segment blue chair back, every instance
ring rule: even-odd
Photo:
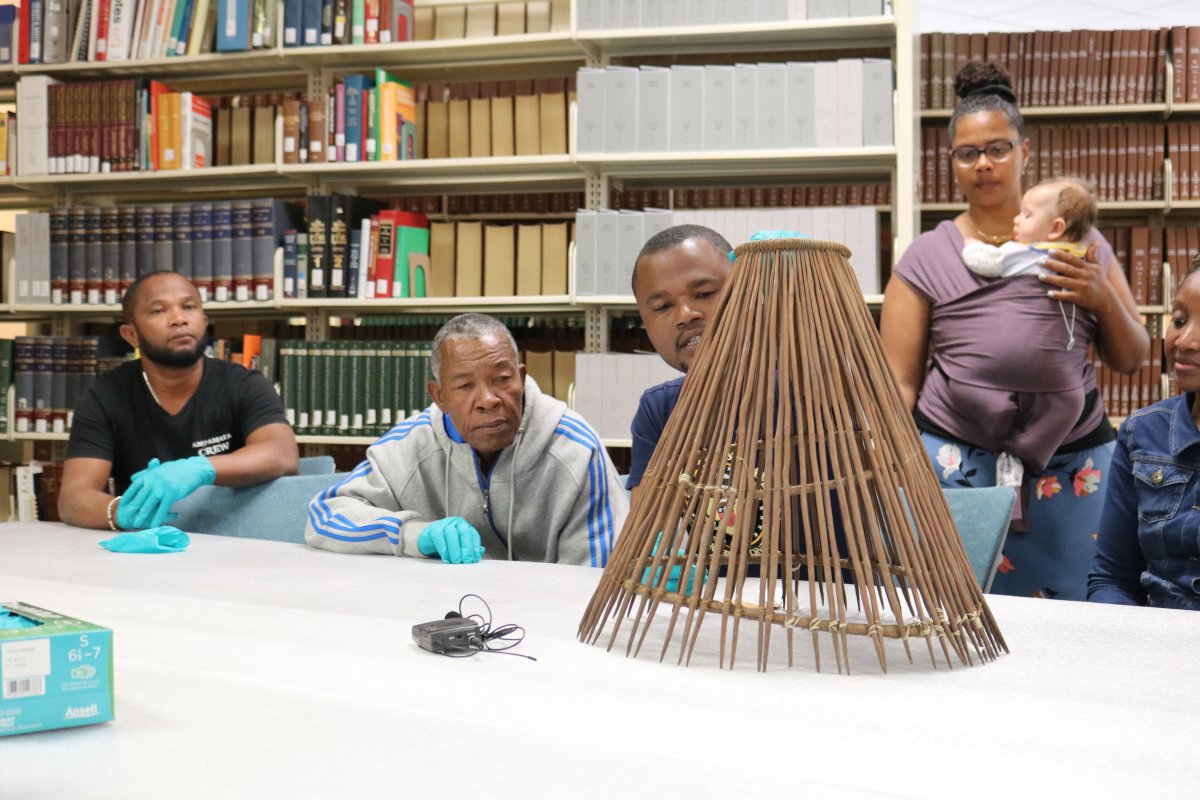
[[[334,473],[335,469],[335,462],[332,456],[326,455],[303,457],[299,459],[299,475],[303,476],[310,475],[330,475]]]
[[[349,473],[287,476],[255,486],[238,488],[217,486],[204,486],[172,507],[178,515],[170,524],[185,531],[239,537],[303,543],[309,501],[322,490],[345,477]]]
[[[978,582],[982,590],[986,592],[990,589],[1009,526],[1012,511],[1016,498],[1015,489],[1008,487],[944,489],[944,493],[952,516]]]

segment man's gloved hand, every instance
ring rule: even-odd
[[[215,469],[207,458],[202,455],[156,464],[154,458],[143,472],[138,473],[127,492],[123,496],[117,508],[117,522],[119,527],[125,529],[141,529],[159,526],[175,517],[170,512],[171,505],[205,485],[212,484],[216,477]]]
[[[189,535],[174,527],[165,525],[127,533],[123,533],[106,540],[101,541],[100,545],[113,552],[136,553],[165,553],[180,552],[186,549],[191,541]]]
[[[665,591],[671,593],[677,592],[679,588],[679,582],[682,572],[682,564],[676,563],[671,569],[665,587]],[[645,567],[641,581],[642,585],[653,586],[659,582],[663,567],[659,566],[654,572],[653,579],[650,575],[651,567]],[[689,570],[688,578],[684,594],[691,594],[696,571],[696,567],[692,566]],[[652,559],[657,553],[662,537],[661,531],[656,538],[650,555]],[[681,549],[676,552],[678,556],[686,558],[686,551]],[[704,576],[707,577],[707,569]]]
[[[479,533],[471,524],[461,517],[448,517],[428,524],[421,532],[418,539],[418,548],[424,556],[439,556],[444,562],[458,564],[479,562],[484,552]]]

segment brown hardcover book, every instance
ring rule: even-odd
[[[542,224],[542,296],[566,295],[568,291],[568,244],[573,233],[566,222]]]
[[[469,107],[469,152],[471,157],[483,158],[492,156],[492,133],[491,100],[487,98],[476,98],[468,101]]]
[[[986,34],[984,60],[1000,64],[1008,68],[1008,58],[1007,45],[1008,34],[1000,32],[990,32]]]
[[[465,158],[470,156],[470,101],[465,99],[455,99],[448,102],[448,145],[450,158]]]
[[[429,101],[426,106],[426,157],[431,159],[436,158],[445,158],[449,156],[449,104],[445,102],[439,102]]]
[[[1150,230],[1145,227],[1134,227],[1131,231],[1131,256],[1129,264],[1129,281],[1135,304],[1139,305],[1147,305],[1149,281],[1148,274],[1148,254]]]
[[[308,112],[308,130],[307,137],[308,163],[326,163],[327,149],[327,122],[326,117],[327,103],[325,97],[319,99],[306,101]],[[235,151],[238,134],[238,123],[236,114],[239,109],[234,109],[235,117],[234,123]]]
[[[426,41],[434,39],[436,26],[434,12],[434,8],[427,6],[415,5],[414,10],[414,34],[413,39],[416,41]]]
[[[460,297],[480,297],[483,291],[483,237],[482,222],[459,222],[456,232],[455,253],[455,296]]]
[[[1115,200],[1120,201],[1128,201],[1128,182],[1127,177],[1129,145],[1129,125],[1121,125],[1116,127],[1116,137],[1114,181]]]
[[[427,285],[427,292],[429,297],[452,297],[455,293],[456,224],[451,222],[432,222],[430,226],[430,256],[431,272]]]
[[[930,72],[929,101],[931,109],[939,109],[947,107],[944,101],[944,93],[946,66],[945,61],[945,45],[948,34],[937,32],[930,34]]]
[[[1187,57],[1187,28],[1183,26],[1176,26],[1171,29],[1170,36],[1171,59],[1173,70],[1173,83],[1169,89],[1172,93],[1174,103],[1183,103],[1186,98],[1186,79],[1188,62]]]
[[[1190,178],[1190,190],[1189,199],[1193,200],[1200,199],[1200,123],[1190,123],[1188,127],[1189,131],[1189,161],[1188,165]]]
[[[495,36],[505,36],[520,35],[526,33],[526,4],[522,2],[498,3],[495,8]],[[549,20],[547,12],[546,18],[547,28]]]
[[[1181,164],[1180,153],[1180,123],[1168,123],[1167,127],[1167,148],[1166,155],[1172,164],[1172,175],[1169,190],[1173,200],[1181,200],[1181,183],[1180,168]]]
[[[1153,46],[1156,38],[1154,31],[1146,28],[1137,32],[1137,62],[1136,66],[1137,78],[1133,102],[1140,104],[1150,102],[1153,78],[1152,67]]]
[[[1069,32],[1053,31],[1048,33],[1047,52],[1049,60],[1046,76],[1046,92],[1044,106],[1061,105],[1061,75],[1069,66]]]
[[[1176,280],[1177,284],[1182,283],[1183,277],[1186,270],[1195,256],[1200,253],[1200,227],[1192,226],[1186,229],[1187,242],[1187,246],[1184,254],[1183,265]]]
[[[554,351],[553,356],[554,382],[553,396],[564,402],[568,400],[571,385],[575,382],[575,370],[576,354],[572,351]]]
[[[232,118],[229,97],[221,97],[214,110],[215,147],[216,155],[215,162],[217,166],[227,166],[231,164],[232,152]],[[298,148],[303,149],[307,144],[302,136],[298,141]],[[301,160],[306,160],[307,156],[301,156]]]
[[[490,224],[484,227],[484,254],[483,295],[493,297],[509,297],[514,295],[516,279],[516,262],[515,226]]]
[[[1045,90],[1045,65],[1043,54],[1048,33],[1043,31],[1035,31],[1032,35],[1033,42],[1030,59],[1031,70],[1030,74],[1031,82],[1028,105],[1033,106],[1044,106]]]
[[[546,0],[531,0],[525,3],[511,3],[512,7],[524,10],[524,32],[532,34],[551,32],[551,4]]]
[[[949,74],[947,99],[949,108],[957,104],[954,90],[954,82],[958,72],[970,61],[970,34],[953,34],[953,65]]]
[[[496,36],[496,6],[491,4],[466,5],[465,32],[465,38],[487,38]]]
[[[1165,259],[1165,230],[1161,227],[1151,227],[1148,251],[1148,267],[1146,296],[1148,304],[1162,304],[1162,265]]]
[[[1097,45],[1094,55],[1094,93],[1091,105],[1100,105],[1108,102],[1108,84],[1113,62],[1113,55],[1111,50],[1112,38],[1112,31],[1101,31],[1096,34]]]
[[[921,33],[919,39],[919,109],[927,109],[931,107],[929,103],[930,97],[930,69],[931,41],[933,33]]]
[[[1192,26],[1187,28],[1187,51],[1186,102],[1200,102],[1200,26]]]
[[[1079,102],[1084,105],[1096,105],[1096,76],[1102,56],[1097,51],[1099,40],[1099,32],[1092,30],[1085,30],[1083,34],[1083,48],[1081,69],[1082,73],[1081,89],[1082,94]]]
[[[539,128],[540,136],[540,152],[545,155],[565,154],[567,150],[567,102],[565,92],[549,92],[538,95],[540,122]]]
[[[299,153],[300,149],[300,100],[290,97],[282,100],[283,130],[283,146],[282,150],[283,164],[295,164],[300,163]]]
[[[1165,197],[1164,190],[1165,135],[1162,125],[1157,126],[1152,138],[1152,152],[1151,199],[1160,200]]]
[[[1047,130],[1043,128],[1043,133],[1049,133],[1049,143],[1050,163],[1049,174],[1056,176],[1066,174],[1064,167],[1064,127],[1055,125]],[[1047,137],[1043,136],[1043,144]]]
[[[949,145],[948,131],[943,127],[938,126],[935,130],[936,141],[937,185],[936,202],[943,203],[951,202],[953,190],[951,185],[953,181],[948,155]]]
[[[542,294],[542,230],[540,224],[516,225],[516,296],[536,296]]]
[[[508,96],[490,98],[491,128],[491,148],[493,156],[511,156],[515,154],[514,131],[514,111],[513,98]]]
[[[968,35],[968,61],[985,61],[987,57],[986,50],[986,35],[983,33],[972,33]]]
[[[275,162],[275,152],[274,132],[277,95],[259,96],[259,101],[253,109],[252,115],[254,128],[253,135],[253,151],[252,164],[270,164]]]
[[[1174,281],[1174,276],[1180,274],[1178,260],[1180,256],[1180,249],[1178,241],[1179,231],[1176,227],[1167,227],[1164,233],[1164,258]],[[1157,290],[1160,297],[1162,293],[1162,281],[1160,281],[1160,285]],[[1173,295],[1174,288],[1172,285],[1171,290]]]
[[[1166,76],[1165,63],[1170,57],[1169,29],[1164,27],[1158,29],[1155,34],[1154,59],[1152,65],[1153,79],[1149,103],[1165,103],[1166,91]]]
[[[514,98],[514,115],[515,147],[516,155],[537,155],[541,153],[540,132],[540,103],[538,95],[532,94],[518,96]]]
[[[1129,48],[1127,42],[1127,31],[1117,29],[1113,34],[1113,73],[1110,79],[1110,94],[1108,102],[1114,104],[1124,104],[1126,100],[1126,87],[1128,82],[1129,68],[1128,64],[1129,56]]]
[[[434,10],[433,38],[438,40],[447,39],[464,39],[466,26],[466,8],[462,6],[436,6]]]

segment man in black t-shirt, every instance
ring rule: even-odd
[[[157,272],[137,280],[123,297],[122,337],[141,351],[141,357],[100,376],[76,405],[60,491],[59,514],[64,521],[81,527],[137,529],[158,526],[170,519],[169,506],[209,482],[230,486],[251,485],[299,471],[298,447],[277,394],[262,375],[235,364],[203,358],[207,322],[197,290],[185,277],[173,272]],[[106,492],[110,477],[115,484],[116,497]]]

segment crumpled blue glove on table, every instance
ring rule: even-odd
[[[113,552],[134,553],[171,553],[184,551],[190,545],[190,538],[187,533],[171,526],[164,525],[132,532],[119,534],[113,538],[101,541],[100,545]]]
[[[444,562],[457,564],[478,562],[482,558],[484,551],[478,531],[462,517],[448,517],[430,523],[423,529],[418,538],[418,547],[421,553],[427,556],[438,555]]]
[[[677,592],[682,571],[682,564],[676,563],[671,569],[664,589],[670,593]],[[649,586],[654,586],[659,582],[663,567],[659,566],[655,570],[653,578],[650,577],[651,568],[646,566],[641,579],[641,584]],[[684,594],[691,594],[697,567],[693,566],[689,570],[688,578]],[[662,537],[661,531],[656,538],[650,555],[652,559],[657,553]],[[687,558],[687,552],[681,549],[677,551],[677,556]],[[709,571],[705,569],[705,580]]]
[[[0,629],[24,629],[36,627],[40,624],[21,615],[13,613],[5,609],[0,609]]]
[[[215,469],[205,456],[195,456],[158,464],[158,459],[152,459],[147,468],[134,476],[129,489],[123,496],[117,508],[117,525],[123,529],[140,529],[161,526],[175,517],[170,511],[171,506],[202,486],[212,484],[216,477]]]

